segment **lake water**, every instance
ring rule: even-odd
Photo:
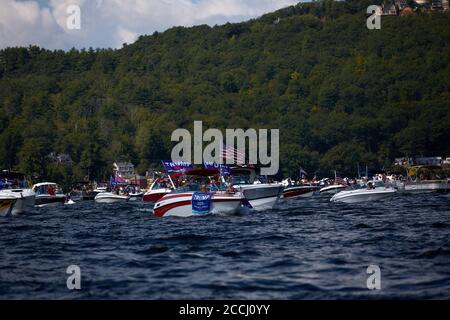
[[[377,202],[351,205],[330,203],[328,198],[317,197],[281,204],[279,209],[257,214],[184,218],[154,218],[150,206],[143,203],[126,203],[118,206],[81,202],[74,205],[55,208],[37,209],[37,213],[0,219],[0,299],[281,299],[344,299],[399,298],[450,299],[450,195],[440,194],[403,195]],[[66,270],[69,265],[78,265],[81,270],[81,291],[69,291],[66,285],[67,275]],[[366,283],[369,276],[366,272],[368,265],[378,265],[381,270],[381,290],[368,290]]]

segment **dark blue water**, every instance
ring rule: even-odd
[[[428,194],[415,196],[402,195],[388,200],[358,205],[332,204],[325,198],[314,198],[296,201],[269,212],[237,216],[213,216],[197,218],[153,218],[151,208],[144,204],[123,204],[118,207],[85,202],[58,208],[40,209],[34,214],[0,219],[0,299],[188,299],[340,299],[401,298],[450,299],[450,195]],[[371,291],[366,288],[366,269],[371,263],[381,267],[381,291]],[[66,286],[66,267],[76,264],[81,268],[81,291],[69,291]]]

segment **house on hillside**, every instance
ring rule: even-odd
[[[131,177],[135,175],[135,170],[134,165],[130,162],[114,162],[113,166],[113,170],[115,174],[121,177]]]
[[[51,162],[67,166],[72,166],[74,162],[69,154],[58,154],[54,152],[53,152],[48,155],[48,158]]]
[[[409,158],[404,157],[402,158],[395,158],[394,165],[401,166],[408,166],[412,165],[412,160]]]
[[[414,161],[414,165],[419,166],[440,166],[442,163],[442,157],[415,157]]]

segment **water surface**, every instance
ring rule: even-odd
[[[118,205],[102,205],[91,202],[81,202],[71,206],[37,209],[37,213],[0,219],[0,299],[262,299],[362,299],[383,298],[450,299],[450,195],[425,194],[421,195],[404,195],[377,202],[351,205],[330,203],[328,198],[318,197],[281,204],[279,209],[256,214],[186,218],[154,218],[150,206],[143,203],[130,203]],[[381,268],[381,291],[371,291],[366,288],[366,269],[373,263]],[[66,286],[68,265],[78,265],[81,269],[81,291],[69,291]]]

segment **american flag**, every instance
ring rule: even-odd
[[[235,148],[231,146],[226,146],[225,144],[221,143],[221,156],[223,160],[223,163],[228,163],[227,160],[232,160],[234,165],[235,164],[245,164],[245,154],[241,152]]]
[[[301,166],[300,168],[300,177],[301,179],[305,178],[308,174]]]
[[[345,180],[340,177],[336,177],[335,182],[335,184],[339,184],[345,186],[347,186],[347,184],[346,180]]]

